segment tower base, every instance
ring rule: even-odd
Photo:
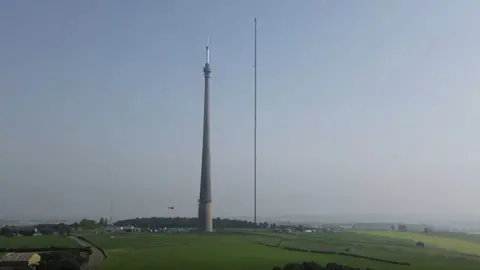
[[[199,225],[200,232],[213,232],[212,208],[211,202],[204,202],[206,203],[202,203],[201,208],[199,212],[200,216],[199,218],[200,226]]]

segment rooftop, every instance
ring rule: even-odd
[[[12,252],[7,254],[1,259],[0,260],[0,265],[3,263],[19,263],[23,262],[24,263],[28,263],[28,265],[37,264],[40,260],[40,255],[36,254],[37,253],[30,252],[20,253]]]

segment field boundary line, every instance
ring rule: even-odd
[[[256,242],[255,244],[273,248],[285,249],[283,250],[302,252],[310,253],[323,254],[335,255],[352,257],[369,260],[385,263],[406,266],[411,266],[411,264],[407,262],[400,262],[383,259],[367,256],[354,254],[350,253],[333,251],[323,250],[312,250],[296,248],[288,247],[281,247],[274,245],[270,245]]]

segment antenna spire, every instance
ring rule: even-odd
[[[209,43],[210,39],[211,38],[207,37],[206,50],[206,64],[209,64],[209,55],[210,57],[209,50]]]

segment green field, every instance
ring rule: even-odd
[[[78,244],[74,241],[70,239],[64,237],[56,236],[30,236],[12,237],[8,237],[0,236],[0,248],[23,248],[27,247],[32,248],[44,248],[52,246],[59,247],[78,247]]]
[[[237,269],[268,270],[275,266],[281,266],[290,262],[313,261],[323,264],[333,262],[354,267],[381,269],[480,269],[480,258],[465,255],[465,253],[480,255],[480,242],[477,236],[471,236],[464,234],[434,233],[430,234],[382,231],[367,231],[276,234],[266,231],[233,231],[229,234],[196,235],[192,234],[158,234],[134,233],[95,235],[94,233],[82,232],[83,236],[102,248],[108,256],[99,269],[156,269],[163,268],[175,270],[188,269],[222,270],[226,269],[237,270]],[[0,248],[43,247],[55,246],[70,247],[77,247],[77,243],[70,239],[57,236],[36,236],[32,237],[0,237]],[[309,253],[285,250],[284,247],[314,250],[332,250],[393,261],[408,262],[412,266],[403,266],[370,260],[338,255]],[[421,241],[427,244],[425,248],[415,246],[416,241]]]
[[[480,269],[480,258],[462,255],[461,252],[480,250],[480,244],[447,237],[436,236],[416,235],[410,235],[394,232],[381,232],[303,233],[288,235],[284,234],[278,235],[271,233],[252,233],[246,234],[212,235],[151,234],[135,233],[126,234],[96,235],[86,236],[90,241],[103,248],[109,257],[102,263],[100,268],[105,270],[112,269],[200,269],[233,269],[268,270],[277,265],[283,265],[289,262],[314,261],[323,264],[334,262],[355,267],[382,269]],[[316,254],[285,250],[282,247],[287,247],[322,250],[347,251],[354,254],[410,263],[412,266],[402,266],[365,259],[336,255]],[[414,246],[416,241],[425,241],[427,247],[423,248]],[[268,247],[261,244],[278,245],[278,247]],[[463,241],[464,246],[460,245],[458,241]]]
[[[79,247],[79,245],[74,241],[70,239],[58,236],[44,236],[22,237],[8,237],[0,236],[0,248],[45,248],[53,246],[58,247]],[[5,253],[0,251],[0,252],[0,259]]]
[[[382,236],[387,237],[391,239],[399,239],[415,241],[422,241],[428,246],[440,248],[448,250],[456,251],[461,253],[465,253],[472,254],[480,256],[480,240],[477,244],[475,241],[478,241],[477,236],[464,234],[443,234],[438,233],[430,234],[407,232],[387,231],[358,231],[359,235],[360,234],[375,236]]]

